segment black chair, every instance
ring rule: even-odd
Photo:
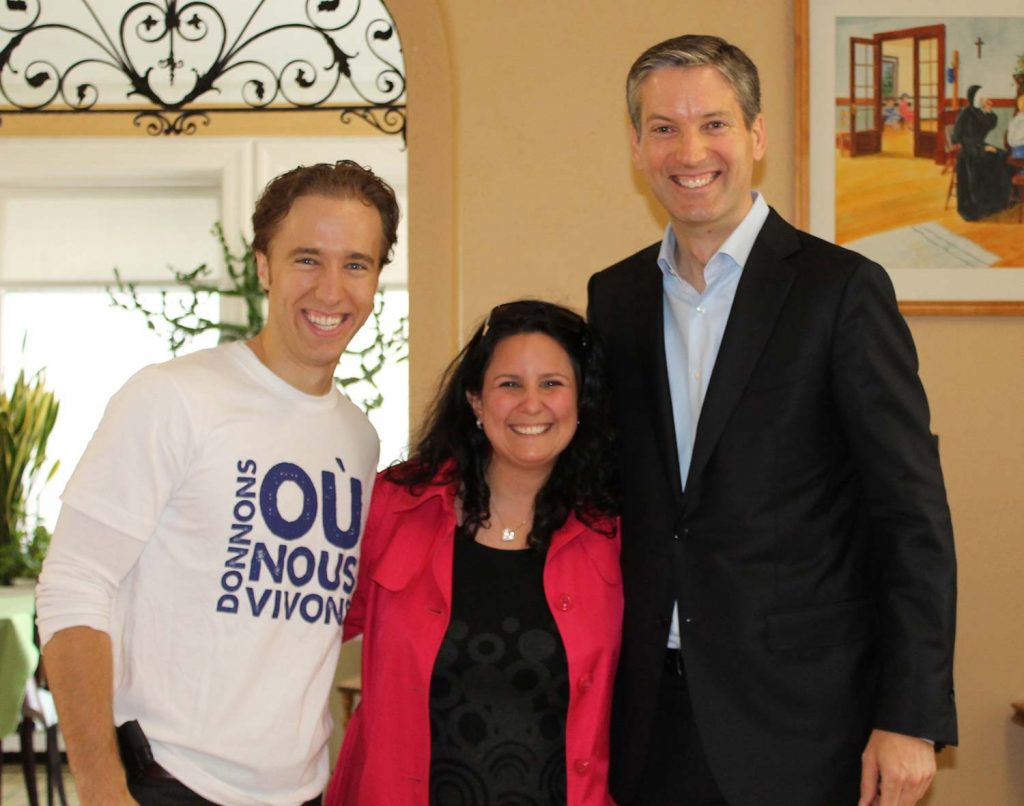
[[[23,716],[18,728],[22,772],[30,806],[38,806],[39,802],[34,741],[34,735],[38,724],[45,730],[46,745],[47,806],[53,806],[55,793],[61,806],[67,806],[67,799],[63,781],[63,768],[59,747],[59,728],[49,691],[38,683],[42,676],[38,670],[35,678],[29,680],[22,710]],[[0,761],[3,754],[0,750]]]

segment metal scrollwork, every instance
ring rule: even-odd
[[[216,112],[260,111],[335,110],[344,124],[357,117],[383,133],[406,136],[405,78],[397,32],[381,0],[306,0],[299,19],[282,19],[279,7],[268,8],[268,0],[250,0],[250,10],[242,11],[242,0],[136,0],[117,18],[98,12],[95,0],[0,0],[0,115],[21,114],[127,113],[151,135],[192,134]]]
[[[154,136],[163,135],[194,134],[200,122],[205,126],[209,126],[210,120],[208,113],[197,111],[185,111],[174,114],[166,113],[162,111],[145,111],[137,113],[133,120],[134,125],[139,126],[144,125],[147,133]]]
[[[392,106],[390,107],[352,107],[342,111],[340,118],[342,123],[349,123],[352,115],[357,116],[373,127],[385,134],[404,134],[406,127],[405,106]]]

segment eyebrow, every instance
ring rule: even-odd
[[[657,121],[663,121],[670,122],[674,119],[671,116],[658,113],[652,113],[645,118],[643,122],[649,123]]]
[[[560,372],[548,372],[546,373],[541,373],[538,377],[542,379],[557,378],[569,379],[573,375]],[[494,376],[494,380],[503,379],[522,379],[521,375],[517,373],[499,373]]]
[[[700,119],[717,118],[735,118],[736,114],[726,109],[708,111],[700,115]],[[652,113],[644,120],[647,124],[658,121],[672,122],[676,119],[674,115],[659,113]]]
[[[359,259],[367,261],[373,264],[377,264],[377,258],[371,255],[360,252],[348,252],[345,256],[350,259]]]
[[[323,250],[315,247],[304,247],[300,246],[295,248],[288,253],[288,256],[293,258],[304,255],[311,255],[318,256],[322,254]],[[345,252],[344,259],[356,259],[365,260],[375,264],[377,259],[371,255],[356,251]]]

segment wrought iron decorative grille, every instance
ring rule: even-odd
[[[124,113],[151,135],[192,134],[215,113],[249,111],[288,112],[311,110],[336,110],[342,124],[360,118],[384,134],[406,135],[404,66],[396,29],[381,0],[220,0],[135,0],[0,0],[0,125],[5,115]]]

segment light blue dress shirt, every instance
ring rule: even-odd
[[[677,273],[675,257],[677,243],[671,225],[667,226],[657,263],[663,274],[664,341],[681,482],[684,490],[687,482],[697,424],[741,274],[756,239],[769,213],[769,209],[761,194],[754,191],[752,208],[707,263],[704,272],[706,288],[701,294]],[[680,646],[678,607],[674,607],[668,646],[675,649]]]

